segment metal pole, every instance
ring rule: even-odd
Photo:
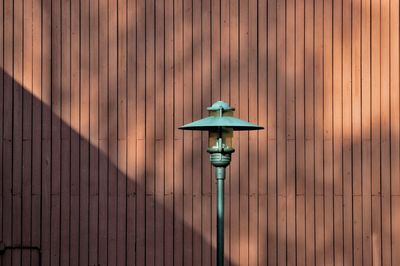
[[[217,190],[217,266],[223,266],[224,264],[224,188],[225,168],[223,167],[216,167]]]

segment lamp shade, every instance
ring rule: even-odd
[[[186,130],[193,130],[208,131],[218,127],[225,127],[230,128],[236,131],[245,130],[256,130],[263,129],[263,127],[257,125],[234,117],[225,116],[221,117],[210,116],[187,124],[183,126],[179,127],[179,129]]]
[[[258,130],[263,129],[263,127],[240,119],[232,116],[234,108],[230,107],[227,103],[220,101],[216,101],[212,106],[208,108],[209,114],[210,116],[187,124],[180,127],[178,129],[188,130],[212,131],[220,127],[229,128],[235,131],[252,130]]]

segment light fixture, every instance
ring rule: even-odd
[[[193,130],[208,131],[209,133],[207,153],[210,153],[210,160],[212,165],[216,168],[217,190],[217,266],[223,266],[224,260],[224,190],[225,168],[230,164],[231,158],[231,154],[235,151],[233,146],[233,135],[234,131],[240,131],[259,130],[264,128],[260,126],[234,117],[233,116],[234,109],[228,104],[222,101],[217,101],[212,106],[207,108],[209,115],[208,117],[198,120],[180,127],[178,129],[187,130]]]

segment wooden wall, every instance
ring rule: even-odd
[[[400,189],[399,0],[86,0],[2,0],[0,7],[0,174],[0,239],[8,248],[0,257],[0,265],[209,265],[215,265],[215,182],[206,151],[207,134],[178,131],[178,126],[207,115],[206,107],[220,98],[236,108],[236,116],[266,126],[264,131],[235,134],[235,151],[226,181],[225,252],[227,265],[400,265]],[[34,249],[17,249],[22,246],[40,248],[40,254]]]

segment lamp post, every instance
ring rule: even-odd
[[[233,117],[233,113],[234,109],[226,103],[222,101],[217,101],[212,106],[207,108],[209,115],[208,117],[198,120],[180,127],[179,129],[186,130],[193,130],[208,131],[209,133],[207,153],[210,153],[210,159],[211,163],[216,169],[217,191],[217,266],[223,266],[224,262],[224,190],[225,168],[230,164],[231,158],[231,154],[235,151],[232,144],[233,136],[233,131],[254,130],[259,130],[264,128],[262,127],[237,118]]]

